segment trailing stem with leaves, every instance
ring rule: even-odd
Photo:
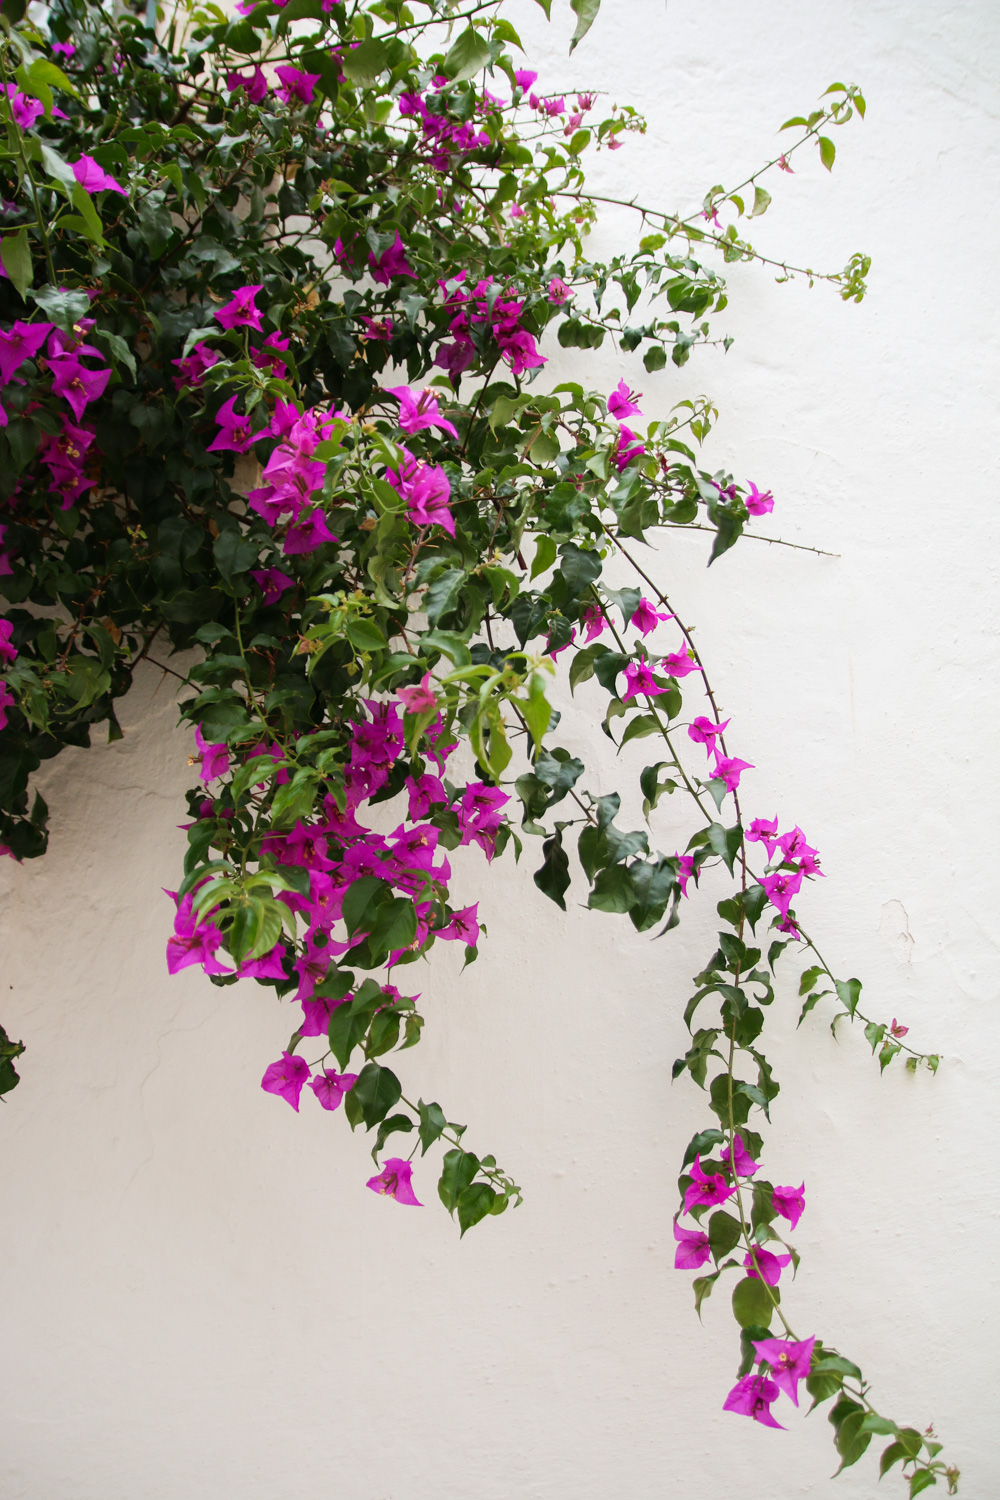
[[[589,191],[584,162],[644,130],[638,113],[529,70],[500,1],[244,0],[234,18],[211,4],[158,13],[57,0],[42,27],[3,0],[0,234],[0,590],[0,840],[18,862],[45,852],[48,813],[32,774],[67,745],[87,746],[96,725],[120,738],[115,706],[143,661],[174,677],[197,771],[167,953],[170,972],[198,964],[220,986],[254,979],[288,1006],[290,1036],[262,1086],[298,1111],[302,1098],[374,1134],[372,1190],[415,1206],[433,1153],[439,1198],[464,1231],[522,1201],[514,1178],[436,1103],[407,1097],[404,1058],[433,1011],[415,966],[440,941],[479,952],[478,903],[454,892],[449,852],[475,843],[485,861],[529,853],[538,890],[563,909],[573,858],[587,880],[589,908],[626,917],[638,934],[668,933],[712,866],[733,877],[717,938],[684,1011],[691,1046],[674,1067],[705,1091],[708,1119],[681,1157],[675,1263],[693,1271],[696,1306],[725,1288],[739,1329],[738,1370],[725,1407],[775,1427],[774,1403],[826,1402],[842,1466],[885,1437],[882,1472],[900,1464],[911,1493],[956,1479],[933,1435],[882,1417],[859,1368],[828,1343],[794,1330],[786,1306],[806,1185],[765,1181],[763,1136],[779,1087],[762,1047],[776,964],[800,961],[803,1006],[861,1022],[881,1065],[936,1070],[938,1059],[910,1048],[904,1026],[866,1013],[858,979],[839,977],[794,914],[798,891],[823,872],[798,826],[743,814],[743,762],[689,627],[678,618],[646,546],[661,527],[708,531],[713,563],[774,508],[771,493],[698,459],[716,414],[710,400],[684,397],[654,417],[624,379],[612,393],[587,387],[585,352],[608,340],[652,370],[684,366],[726,304],[725,263],[746,259],[863,297],[866,256],[828,277],[758,255],[744,228],[803,150],[833,167],[835,131],[865,107],[857,87],[834,83],[811,114],[788,121],[785,151],[733,189],[715,185],[689,217]],[[645,827],[621,827],[618,795],[593,795],[584,762],[560,745],[550,689],[559,674],[582,696],[643,796]],[[636,210],[638,243],[603,263],[587,256],[587,230],[609,200]],[[579,354],[580,382],[545,383],[552,339]],[[0,1031],[0,1092],[13,1089],[20,1046]],[[597,14],[597,0],[572,0],[580,42]]]

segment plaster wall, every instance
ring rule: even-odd
[[[168,980],[162,955],[179,858],[189,736],[175,729],[170,685],[151,668],[122,707],[122,742],[60,757],[41,778],[56,829],[45,861],[0,870],[1,1017],[28,1045],[21,1085],[0,1111],[0,1495],[25,1500],[644,1500],[876,1495],[871,1456],[837,1480],[826,1418],[785,1411],[787,1434],[721,1412],[734,1370],[734,1326],[720,1295],[695,1318],[687,1275],[674,1273],[671,1219],[678,1154],[708,1114],[695,1088],[668,1075],[685,1042],[680,1011],[715,931],[710,891],[659,944],[572,903],[565,917],[531,885],[532,864],[461,859],[456,887],[481,902],[491,935],[466,978],[440,947],[420,980],[429,1019],[423,1044],[404,1058],[409,1087],[442,1106],[524,1184],[525,1206],[460,1239],[436,1200],[430,1166],[415,1174],[425,1211],[402,1209],[364,1190],[370,1142],[314,1107],[297,1116],[257,1085],[291,1029],[270,993],[248,984],[218,991],[193,969]],[[807,1181],[808,1208],[795,1237],[804,1261],[788,1300],[799,1328],[819,1333],[865,1367],[881,1408],[922,1428],[932,1419],[963,1471],[968,1500],[1000,1494],[996,1432],[998,895],[992,849],[997,818],[997,283],[1000,13],[986,0],[957,3],[607,0],[587,43],[567,62],[567,6],[550,29],[528,0],[508,6],[547,91],[595,85],[647,112],[650,132],[599,164],[603,191],[690,210],[712,182],[740,180],[772,151],[775,127],[837,79],[864,84],[869,119],[839,132],[832,179],[813,157],[775,185],[773,206],[751,236],[762,251],[833,269],[860,247],[874,255],[870,297],[860,308],[745,266],[731,268],[733,345],[652,377],[613,354],[555,360],[549,371],[607,388],[623,374],[645,391],[647,415],[705,391],[723,410],[706,458],[776,493],[772,534],[838,554],[830,559],[749,541],[705,572],[706,537],[669,534],[650,563],[697,632],[745,760],[748,813],[798,822],[821,849],[827,874],[799,903],[839,972],[859,974],[874,1014],[905,1019],[917,1044],[943,1053],[938,1078],[879,1072],[859,1031],[832,1038],[820,1015],[797,1029],[793,980],[785,977],[771,1025],[779,1094],[766,1161],[777,1182]],[[602,793],[622,780],[598,731],[583,739],[567,701],[566,744],[583,746]],[[665,803],[655,832],[666,851],[690,832],[686,811]],[[608,216],[595,241],[609,251],[629,227]]]

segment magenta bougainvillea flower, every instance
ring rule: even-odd
[[[774,1383],[798,1406],[798,1384],[809,1375],[815,1336],[807,1340],[797,1341],[778,1339],[754,1340],[754,1348],[759,1358],[768,1363]]]
[[[52,373],[52,392],[66,401],[78,422],[82,419],[85,407],[102,395],[111,377],[111,369],[95,370],[87,368],[73,354],[49,359],[49,366]]]
[[[368,316],[362,315],[360,321],[364,329],[365,337],[372,340],[381,341],[390,341],[394,328],[394,323],[392,319],[387,317],[374,319]]]
[[[54,326],[51,322],[28,323],[17,319],[9,330],[0,330],[0,378],[3,384],[8,384],[16,372],[26,360],[33,359],[42,347],[49,333],[53,331]]]
[[[637,459],[645,454],[646,450],[645,446],[629,428],[623,424],[620,427],[616,444],[612,456],[617,471],[622,472],[633,459]]]
[[[747,1375],[737,1382],[726,1398],[723,1410],[745,1415],[762,1424],[773,1428],[784,1429],[771,1415],[770,1408],[780,1393],[777,1384],[763,1376]]]
[[[413,715],[436,710],[438,701],[433,690],[431,673],[426,672],[417,686],[403,687],[398,689],[396,695],[403,704],[407,712]]]
[[[310,1076],[309,1066],[304,1059],[284,1051],[280,1060],[268,1066],[261,1081],[261,1089],[284,1098],[298,1113],[302,1088]]]
[[[824,875],[819,868],[819,851],[808,844],[802,830],[796,826],[793,830],[780,836],[777,840],[777,845],[782,851],[787,861],[798,861],[800,871],[806,875]]]
[[[262,590],[264,604],[269,606],[275,603],[288,588],[292,587],[295,580],[277,568],[252,569],[250,575]]]
[[[223,743],[210,744],[204,740],[200,725],[195,727],[195,739],[197,748],[201,754],[201,762],[200,779],[206,783],[227,773],[229,768],[229,754],[227,745]]]
[[[688,1212],[697,1207],[716,1207],[727,1201],[736,1191],[735,1186],[728,1186],[722,1174],[706,1174],[700,1165],[700,1154],[695,1157],[694,1163],[687,1170],[687,1174],[693,1179],[685,1194],[684,1211]]]
[[[408,434],[427,428],[435,427],[458,440],[458,433],[453,424],[442,417],[439,411],[439,394],[431,389],[423,389],[417,396],[409,386],[385,387],[386,394],[395,396],[400,403],[399,427]]]
[[[262,70],[258,64],[252,74],[245,75],[235,71],[226,71],[226,85],[231,93],[241,89],[245,90],[246,97],[250,102],[259,103],[266,97],[268,90],[267,80]]]
[[[788,1187],[774,1186],[772,1193],[772,1200],[773,1206],[777,1213],[788,1220],[794,1232],[805,1208],[804,1193],[804,1181],[799,1189]]]
[[[696,874],[693,855],[675,853],[674,857],[678,862],[678,882],[680,886],[682,896],[687,898],[687,889],[689,880]]]
[[[658,623],[669,621],[675,617],[667,611],[658,612],[653,604],[642,596],[638,606],[632,616],[630,622],[633,627],[639,630],[644,638],[657,628]]]
[[[624,670],[626,689],[621,696],[622,702],[626,702],[640,693],[650,697],[665,693],[668,689],[657,685],[650,668],[645,661],[628,663]]]
[[[588,644],[599,637],[607,627],[607,619],[600,604],[594,603],[585,608],[581,616],[581,622],[585,628],[585,643]]]
[[[252,447],[258,435],[253,433],[248,416],[236,412],[235,407],[238,397],[233,396],[218,411],[216,418],[220,430],[214,440],[207,447],[207,451],[228,451],[245,454]]]
[[[386,479],[405,500],[410,518],[419,526],[438,524],[451,536],[455,536],[455,522],[451,515],[449,502],[451,491],[450,483],[443,468],[420,461],[405,448],[400,448],[403,460],[399,471],[387,470]]]
[[[758,516],[772,512],[774,507],[774,500],[770,492],[760,492],[754,482],[749,482],[749,492],[744,498],[744,503],[748,512],[752,516]]]
[[[376,1193],[394,1198],[397,1202],[414,1206],[423,1206],[416,1197],[411,1184],[412,1172],[412,1164],[400,1158],[386,1158],[381,1173],[369,1179],[365,1185]]]
[[[689,738],[696,743],[702,744],[709,756],[713,753],[715,739],[723,734],[730,723],[731,718],[719,723],[714,723],[703,715],[695,718],[688,729]]]
[[[189,893],[179,903],[175,917],[175,932],[168,940],[166,951],[168,972],[172,975],[193,964],[201,964],[206,974],[225,974],[230,972],[214,956],[224,940],[222,934],[209,919],[199,922],[193,908],[193,896]]]
[[[108,190],[127,197],[129,193],[116,179],[109,174],[89,155],[82,155],[72,166],[72,172],[77,182],[89,193]]]
[[[529,90],[537,80],[539,75],[536,71],[522,70],[515,70],[514,75],[515,85],[523,90]]]
[[[417,279],[407,258],[402,240],[397,230],[394,243],[377,258],[372,251],[369,255],[369,264],[373,280],[379,285],[389,285],[393,277],[405,277]]]
[[[438,930],[437,935],[443,939],[463,941],[467,946],[477,947],[480,931],[480,927],[477,920],[478,902],[452,915],[451,921],[444,927]]]
[[[197,388],[203,383],[205,374],[221,357],[219,353],[204,342],[200,342],[194,346],[187,358],[173,361],[175,365],[182,373],[174,378],[174,384],[179,390],[186,386]]]
[[[323,544],[336,542],[338,538],[330,530],[322,507],[316,506],[292,524],[285,537],[282,548],[285,555],[292,556],[310,553]]]
[[[709,1259],[711,1254],[709,1238],[706,1232],[700,1229],[690,1230],[680,1227],[675,1221],[673,1227],[674,1236],[677,1243],[674,1265],[676,1269],[690,1270],[699,1268]]]
[[[728,791],[732,792],[738,789],[742,772],[748,769],[754,769],[753,765],[738,758],[721,756],[717,750],[714,751],[715,761],[713,772],[713,776],[723,781]]]
[[[803,877],[801,871],[779,871],[773,874],[761,877],[760,883],[767,894],[769,901],[786,918],[792,901],[802,887]]]
[[[661,659],[661,668],[666,674],[676,678],[682,678],[695,671],[700,670],[690,654],[688,646],[683,646],[677,652],[671,653]]]
[[[573,295],[571,289],[561,277],[555,276],[550,280],[547,290],[548,300],[555,305],[562,305],[570,301]]]
[[[215,310],[214,315],[224,329],[229,330],[240,327],[248,327],[262,333],[261,313],[255,302],[256,295],[263,290],[263,284],[247,285],[237,290],[230,301],[221,308]]]
[[[610,415],[621,423],[627,418],[634,415],[643,415],[637,402],[642,399],[642,394],[631,391],[623,378],[608,398],[608,408]]]
[[[338,1108],[347,1092],[352,1088],[359,1075],[351,1074],[338,1074],[335,1070],[324,1068],[322,1074],[309,1079],[309,1086],[324,1109],[332,1111]]]
[[[745,832],[745,839],[749,842],[761,842],[765,847],[769,862],[773,857],[777,844],[778,817],[771,820],[759,818],[753,820]]]
[[[782,1256],[755,1246],[753,1256],[748,1250],[744,1259],[744,1266],[749,1277],[758,1277],[769,1285],[776,1285],[780,1278],[781,1270],[791,1262],[791,1255]],[[753,1262],[756,1258],[756,1268]]]
[[[273,70],[281,82],[275,91],[278,98],[283,102],[290,103],[293,99],[303,104],[313,103],[315,87],[320,80],[320,75],[314,75],[288,65],[279,65]]]
[[[744,1177],[752,1176],[758,1169],[758,1165],[752,1158],[746,1148],[739,1134],[734,1137],[735,1143],[735,1176]],[[727,1145],[720,1154],[723,1162],[728,1166],[730,1162],[730,1149]]]
[[[11,642],[13,631],[13,623],[9,620],[0,620],[0,658],[9,663],[13,663],[19,653]]]

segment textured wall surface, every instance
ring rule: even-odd
[[[690,977],[710,950],[714,896],[708,890],[678,931],[654,945],[617,918],[556,909],[533,889],[528,868],[463,857],[455,889],[482,902],[491,937],[463,982],[448,951],[421,972],[427,1040],[404,1060],[409,1087],[441,1104],[523,1182],[526,1204],[460,1240],[435,1198],[431,1167],[416,1171],[423,1212],[366,1193],[370,1143],[306,1101],[300,1118],[257,1085],[291,1029],[271,993],[248,984],[218,991],[194,970],[168,980],[162,955],[179,861],[189,736],[176,730],[169,682],[151,669],[122,708],[123,742],[63,756],[43,774],[56,832],[45,861],[1,870],[2,1020],[28,1044],[21,1085],[0,1110],[0,1495],[20,1500],[634,1500],[876,1495],[871,1457],[836,1482],[827,1421],[785,1409],[790,1431],[777,1434],[720,1411],[734,1368],[734,1327],[720,1296],[694,1316],[687,1276],[673,1272],[674,1172],[685,1141],[709,1118],[694,1087],[668,1083]],[[684,395],[711,393],[723,411],[706,460],[775,491],[772,533],[838,554],[830,559],[747,542],[706,573],[704,537],[669,535],[651,565],[697,630],[739,754],[749,761],[746,812],[799,822],[822,851],[828,880],[813,883],[799,907],[839,973],[860,975],[873,1013],[908,1021],[912,1040],[944,1054],[940,1076],[880,1075],[858,1031],[833,1040],[820,1014],[795,1031],[794,978],[786,976],[771,1025],[780,1093],[766,1163],[777,1182],[806,1180],[809,1206],[795,1237],[804,1262],[787,1300],[799,1330],[818,1333],[864,1365],[881,1408],[923,1428],[932,1418],[965,1471],[968,1500],[1000,1493],[996,1419],[997,1150],[997,886],[989,863],[996,816],[997,330],[995,312],[1000,18],[989,0],[956,3],[611,0],[574,62],[566,61],[567,6],[549,31],[529,0],[509,6],[547,89],[596,85],[648,112],[650,132],[599,164],[604,190],[690,211],[711,183],[738,181],[772,151],[775,127],[837,79],[864,84],[869,120],[840,132],[832,179],[813,158],[774,185],[774,207],[753,229],[760,250],[835,269],[860,247],[874,255],[871,296],[861,307],[737,266],[726,327],[737,343],[650,378],[607,349],[558,368],[603,388],[628,373],[658,416]],[[588,754],[601,792],[625,775],[567,705],[565,743]],[[685,810],[665,804],[653,831],[668,852],[691,830]],[[609,217],[595,240],[610,250],[628,226]]]

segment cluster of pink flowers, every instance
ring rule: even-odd
[[[43,434],[37,454],[49,472],[49,488],[61,497],[63,510],[69,509],[95,483],[86,471],[87,458],[96,436],[95,429],[82,423],[86,407],[103,395],[112,374],[101,351],[84,340],[96,324],[93,318],[83,318],[69,334],[49,322],[15,321],[9,330],[0,330],[0,387],[25,383],[18,372],[29,359],[51,376],[49,395],[69,408],[69,415],[58,411],[59,432]],[[5,550],[0,551],[0,575],[12,572],[11,554]],[[7,413],[0,404],[0,426],[7,426]],[[0,526],[0,546],[8,528]],[[29,412],[41,402],[32,402],[26,407]],[[16,489],[10,503],[16,499]]]
[[[778,928],[796,938],[800,936],[799,930],[789,911],[792,901],[802,888],[803,879],[818,876],[823,877],[823,872],[819,867],[819,851],[808,844],[802,830],[797,826],[783,834],[778,834],[778,818],[770,820],[756,818],[745,832],[747,842],[760,842],[766,851],[769,864],[775,862],[776,852],[780,849],[781,859],[778,869],[761,877],[760,883],[783,919]]]
[[[753,765],[738,758],[726,756],[714,742],[723,735],[731,720],[714,723],[705,716],[697,716],[688,729],[689,737],[695,742],[703,745],[708,756],[714,759],[713,776],[723,781],[728,791],[732,792],[738,789],[742,772],[748,769],[754,769]]]
[[[452,340],[441,345],[434,362],[446,370],[452,380],[469,368],[475,360],[477,352],[473,332],[488,332],[516,377],[527,370],[540,367],[547,362],[538,352],[534,336],[519,324],[524,305],[523,300],[509,300],[501,293],[491,303],[489,294],[494,282],[492,276],[479,280],[472,289],[465,285],[467,272],[463,271],[446,281],[439,282],[446,308],[455,312],[448,329]]]
[[[3,619],[0,623],[0,660],[6,665],[10,665],[17,659],[18,651],[12,644],[13,625],[9,620]],[[0,681],[0,730],[7,726],[7,711],[15,701],[14,696],[6,682]]]
[[[243,328],[259,333],[263,333],[262,314],[256,303],[256,297],[263,289],[262,283],[239,288],[228,303],[215,311],[215,318],[226,331]],[[174,377],[174,385],[179,390],[186,388],[198,389],[204,382],[205,375],[220,359],[220,353],[202,340],[195,345],[188,356],[173,362],[181,373]],[[290,339],[275,331],[264,337],[262,344],[252,343],[249,350],[252,363],[275,378],[282,379],[287,373],[287,366],[280,356],[290,348]]]
[[[298,820],[291,832],[267,834],[263,847],[280,865],[301,867],[308,872],[308,892],[286,891],[278,896],[303,923],[304,935],[299,947],[282,937],[270,952],[237,968],[240,977],[275,978],[298,977],[294,1000],[301,1006],[300,1036],[325,1036],[333,1010],[351,998],[331,999],[316,993],[328,976],[332,963],[365,937],[365,931],[335,937],[347,892],[358,879],[369,875],[385,881],[414,904],[417,931],[410,946],[388,955],[389,968],[437,937],[476,947],[479,938],[478,903],[448,914],[446,923],[434,925],[441,905],[447,902],[451,870],[447,857],[438,858],[439,831],[426,817],[449,806],[449,794],[441,778],[458,741],[447,739],[429,673],[417,687],[400,689],[398,702],[363,700],[365,714],[351,725],[350,746],[344,771],[344,808],[329,794],[319,814],[307,821]],[[390,835],[379,834],[357,819],[362,804],[382,792],[404,748],[404,714],[435,714],[423,733],[428,754],[437,771],[406,778],[407,817]],[[177,902],[174,932],[167,944],[167,965],[171,974],[196,963],[210,974],[230,973],[217,956],[225,938],[211,917],[198,921],[191,892]],[[308,1084],[324,1109],[334,1110],[357,1077],[322,1067],[314,1074],[305,1059],[287,1051],[264,1073],[263,1090],[279,1095],[298,1111],[302,1088]],[[475,781],[467,785],[453,807],[463,844],[477,844],[492,858],[509,796],[495,787]],[[414,1202],[407,1164],[390,1159],[369,1186],[402,1202]],[[227,745],[207,742],[198,726],[195,736],[205,783],[227,773],[231,761]],[[244,753],[282,758],[280,747],[260,742]],[[382,986],[387,1003],[400,1001],[400,992],[389,981]],[[203,816],[214,816],[214,803],[208,799],[202,806]],[[276,780],[288,780],[283,767]]]
[[[630,462],[644,456],[646,447],[625,424],[626,417],[642,414],[637,402],[642,399],[641,393],[634,393],[628,387],[623,379],[608,398],[608,413],[620,425],[612,460],[619,473],[623,472]]]
[[[692,1179],[684,1195],[683,1213],[717,1208],[736,1195],[738,1179],[751,1178],[758,1170],[758,1163],[752,1159],[741,1138],[737,1134],[733,1154],[727,1146],[721,1153],[723,1172],[705,1172],[698,1154],[686,1173]],[[742,1412],[770,1425],[777,1425],[769,1415],[768,1404],[777,1397],[778,1387],[769,1390],[760,1384],[764,1376],[741,1379],[727,1398],[724,1409]],[[674,1221],[673,1231],[677,1245],[674,1264],[676,1269],[695,1270],[704,1265],[712,1255],[709,1235],[703,1228],[686,1229]],[[790,1345],[782,1351],[777,1345],[782,1341],[766,1340],[756,1346],[759,1357],[770,1364],[773,1372],[800,1371],[797,1379],[808,1373],[813,1341],[801,1346]],[[761,1279],[770,1286],[777,1286],[783,1269],[791,1263],[791,1255],[779,1255],[755,1243],[752,1252],[748,1250],[743,1263],[747,1276]],[[799,1188],[778,1186],[771,1188],[771,1202],[776,1213],[787,1220],[794,1231],[805,1209],[804,1182]],[[792,1348],[805,1349],[804,1366],[793,1360]],[[796,1385],[787,1388],[791,1399],[797,1404]]]
[[[279,439],[263,471],[264,484],[248,493],[247,502],[270,526],[277,527],[287,514],[291,522],[283,540],[282,551],[288,556],[312,552],[321,545],[338,540],[328,527],[322,505],[309,503],[322,488],[327,466],[313,456],[318,445],[331,434],[337,414],[322,414],[315,408],[300,414],[296,407],[279,399],[272,420],[266,429],[254,435],[251,442],[268,435]]]
[[[368,267],[374,281],[380,285],[389,285],[393,279],[400,277],[417,278],[408,260],[405,247],[397,230],[393,242],[387,249],[376,256],[372,250],[368,253]],[[342,264],[353,264],[352,256],[353,242],[350,249],[339,236],[333,247],[333,254],[335,259]]]
[[[406,447],[401,447],[402,462],[398,470],[387,470],[386,479],[405,501],[410,519],[418,526],[440,525],[450,536],[455,537],[455,523],[450,510],[450,483],[443,468],[425,462],[415,457]]]
[[[275,95],[282,103],[307,105],[313,102],[316,83],[320,82],[320,75],[313,75],[289,65],[279,65],[273,70],[278,80],[274,90]],[[231,70],[226,73],[226,85],[231,94],[243,89],[247,99],[254,104],[262,103],[269,91],[268,82],[261,68],[258,64],[250,75]]]
[[[770,1338],[752,1341],[759,1365],[769,1373],[748,1374],[738,1381],[725,1400],[723,1409],[748,1416],[764,1425],[776,1428],[782,1427],[771,1414],[770,1407],[783,1391],[797,1408],[799,1383],[809,1376],[815,1337],[802,1341]]]
[[[754,482],[750,481],[748,492],[743,498],[743,503],[751,517],[757,517],[772,512],[774,507],[774,500],[770,491],[761,492]],[[718,491],[721,499],[725,501],[732,501],[737,499],[737,491],[735,483],[725,487],[713,480],[711,482]]]
[[[402,116],[419,120],[424,142],[429,148],[430,161],[435,171],[446,172],[453,162],[473,151],[490,146],[490,137],[486,132],[477,130],[471,122],[450,119],[444,111],[431,108],[424,96],[415,91],[401,93],[399,100],[399,109]],[[436,93],[448,84],[448,79],[434,78],[430,93]]]

